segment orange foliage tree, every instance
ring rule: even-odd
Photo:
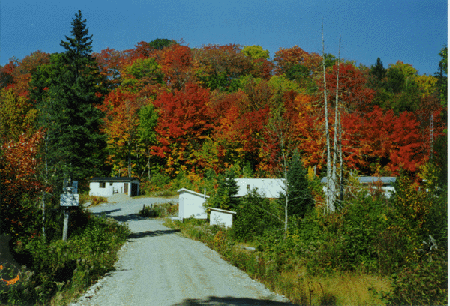
[[[39,164],[38,151],[44,137],[44,133],[40,130],[30,136],[22,134],[17,141],[13,141],[5,142],[1,148],[2,153],[0,156],[0,169],[1,191],[0,208],[2,212],[2,231],[16,235],[26,235],[31,233],[35,235],[39,229],[40,222],[39,215],[42,216],[36,204],[36,198],[44,191],[49,192],[50,190],[44,186],[39,177]]]
[[[116,89],[109,94],[105,99],[102,105],[99,107],[106,115],[102,129],[107,136],[107,148],[109,152],[107,159],[107,163],[113,167],[113,171],[117,174],[126,172],[129,177],[134,174],[133,170],[140,151],[141,151],[138,134],[139,118],[139,109],[144,105],[145,101],[136,97],[136,94],[125,91],[120,89]]]

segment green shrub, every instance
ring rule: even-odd
[[[394,289],[391,295],[386,299],[389,305],[448,305],[448,264],[445,258],[441,256],[431,256],[426,259],[418,263],[408,266],[404,266],[398,273],[394,275],[393,280]]]
[[[143,217],[165,217],[174,216],[178,211],[178,204],[174,204],[174,203],[169,202],[167,203],[155,204],[154,207],[143,205],[143,208],[139,211],[139,215]]]
[[[17,241],[14,250],[16,254],[16,260],[25,258],[28,267],[21,269],[21,280],[6,291],[0,289],[0,303],[27,304],[50,304],[51,299],[59,292],[64,291],[76,292],[85,288],[112,268],[117,258],[117,251],[126,240],[130,232],[126,226],[120,225],[113,219],[106,219],[92,216],[88,213],[85,217],[89,220],[83,227],[72,233],[67,242],[57,239],[47,243],[40,237],[36,237],[27,241]],[[80,216],[74,215],[74,222],[81,222],[83,211],[80,211]]]
[[[156,211],[151,207],[149,206],[143,205],[143,207],[139,212],[138,214],[142,217],[157,217]]]
[[[176,215],[178,211],[178,204],[173,204],[175,203],[167,202],[169,203],[156,204],[154,209],[157,217],[167,217]]]
[[[249,194],[242,198],[237,210],[236,220],[233,223],[233,232],[236,239],[246,241],[251,240],[256,236],[261,236],[266,231],[270,231],[274,229],[281,228],[282,223],[279,217],[279,210],[267,199],[263,198],[253,189]]]
[[[387,275],[410,259],[415,249],[418,245],[419,237],[415,231],[398,220],[395,206],[382,195],[368,196],[364,191],[355,198],[345,204],[341,211],[326,215],[316,210],[308,214],[301,220],[298,234],[301,241],[297,246],[298,253],[308,259],[307,267],[310,273],[329,273],[335,271],[349,271],[361,270],[372,273],[379,273]]]

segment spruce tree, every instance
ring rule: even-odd
[[[309,188],[309,184],[307,178],[307,172],[303,165],[301,160],[300,155],[297,150],[294,153],[290,162],[287,174],[287,191],[289,203],[288,210],[288,215],[296,215],[303,218],[306,213],[314,207],[314,201],[313,197]],[[280,199],[281,203],[285,202],[284,194]]]
[[[46,129],[45,150],[44,154],[54,180],[60,181],[71,173],[76,180],[83,180],[90,176],[100,174],[104,159],[105,137],[99,131],[103,113],[94,106],[101,103],[102,87],[104,80],[100,73],[95,59],[90,55],[92,48],[92,35],[88,36],[86,21],[82,19],[81,11],[78,11],[72,23],[71,37],[66,37],[67,41],[61,41],[61,46],[65,49],[65,53],[58,53],[51,56],[50,64],[41,66],[32,77],[30,92],[31,99],[36,103],[39,111],[38,126]],[[53,182],[60,185],[61,182]]]
[[[235,172],[233,168],[226,170],[225,174],[219,176],[218,183],[218,187],[215,195],[212,196],[208,201],[210,207],[223,209],[228,210],[236,210],[239,204],[239,200],[236,196],[239,188],[235,179]]]

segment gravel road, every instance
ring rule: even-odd
[[[271,292],[262,284],[253,280],[246,274],[222,259],[217,252],[212,250],[200,242],[185,238],[175,231],[162,225],[163,220],[146,219],[140,218],[137,214],[144,204],[148,205],[160,202],[167,202],[167,199],[149,198],[131,199],[125,196],[117,195],[108,199],[109,203],[90,208],[93,213],[99,214],[103,213],[120,221],[128,223],[129,227],[132,232],[128,240],[119,252],[119,259],[115,266],[116,270],[111,272],[92,286],[77,302],[70,305],[155,305],[159,306],[172,305],[292,305],[287,299]],[[173,203],[179,199],[171,199]]]

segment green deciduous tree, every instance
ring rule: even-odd
[[[241,52],[248,56],[249,56],[254,59],[264,58],[267,59],[269,58],[269,51],[264,49],[260,46],[245,46],[242,50]]]
[[[173,44],[175,44],[177,43],[173,40],[165,39],[161,39],[159,38],[154,40],[149,43],[149,46],[155,49],[161,50]]]
[[[147,159],[147,168],[148,180],[151,181],[151,156],[152,158],[151,150],[151,146],[156,144],[156,135],[155,128],[157,124],[157,120],[158,116],[153,104],[149,104],[144,106],[139,110],[139,117],[138,136],[140,141],[144,148],[145,155]]]

